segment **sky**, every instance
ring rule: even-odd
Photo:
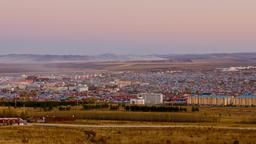
[[[203,53],[221,53],[244,52],[256,52],[256,0],[144,0],[0,0],[0,54],[69,54],[94,55],[107,53],[120,54],[138,54],[142,55],[151,54],[180,54]]]

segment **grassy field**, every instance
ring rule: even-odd
[[[105,144],[127,144],[131,143],[138,144],[144,143],[161,144],[181,144],[192,143],[196,144],[207,143],[214,144],[218,143],[229,144],[252,144],[256,143],[256,130],[236,130],[216,128],[210,126],[245,127],[256,127],[256,108],[237,108],[215,107],[201,107],[199,112],[154,112],[135,112],[115,111],[93,110],[86,111],[81,109],[81,107],[74,107],[69,111],[60,111],[57,109],[50,111],[44,111],[40,109],[26,108],[26,117],[46,117],[48,121],[46,122],[55,123],[82,124],[89,125],[189,125],[194,128],[121,128],[71,128],[49,127],[34,126],[16,127],[17,126],[9,127],[0,127],[0,143],[4,144],[84,144],[88,143]],[[24,108],[16,108],[0,107],[0,114],[22,115]],[[206,127],[196,127],[199,126],[208,126]]]
[[[3,144],[80,144],[89,143],[89,141],[87,140],[83,131],[77,129],[61,128],[53,128],[33,127],[28,126],[24,127],[18,127],[14,126],[16,127],[0,127],[0,143]]]
[[[78,129],[49,127],[35,127],[27,126],[25,127],[0,127],[0,143],[3,144],[93,144],[91,143],[98,144],[140,144],[144,143],[151,144],[185,144],[190,143],[199,144],[203,143],[214,144],[235,144],[239,143],[244,144],[252,144],[256,143],[256,130],[229,130],[209,128],[143,128],[83,128]]]
[[[209,115],[196,112],[136,112],[118,111],[88,110],[74,109],[67,111],[60,111],[57,109],[55,109],[51,111],[43,111],[39,109],[27,108],[25,113],[24,115],[24,110],[21,108],[2,108],[2,112],[0,108],[0,115],[4,115],[17,116],[33,118],[35,118],[33,119],[45,117],[47,122],[70,121],[81,119],[84,120],[108,120],[131,121],[135,121],[158,122],[189,122],[193,123],[198,122],[217,122],[219,117],[215,115]]]
[[[169,144],[173,143],[174,144],[179,143],[177,144],[198,143],[198,144],[205,143],[219,144],[221,143],[225,144],[238,142],[247,144],[256,142],[256,137],[255,131],[248,131],[240,130],[236,131],[230,130],[226,130],[207,128],[179,128],[145,129],[137,128],[129,129],[114,129],[90,129],[98,135],[92,140],[93,142],[102,141],[108,143],[116,144],[121,143],[125,144],[134,143],[144,143],[165,144]]]
[[[120,111],[98,110],[84,110],[80,107],[72,107],[72,109],[68,111],[60,111],[56,108],[50,111],[45,111],[41,109],[37,108],[36,109],[32,108],[26,108],[25,113],[23,108],[4,107],[0,107],[0,115],[18,116],[37,119],[44,117],[46,118],[47,122],[62,122],[69,121],[72,123],[73,121],[92,120],[104,121],[105,120],[112,121],[116,121],[123,122],[121,121],[146,122],[169,122],[176,123],[174,122],[185,123],[203,123],[226,124],[256,124],[256,107],[247,108],[229,107],[231,108],[225,107],[200,107],[200,112],[190,112],[192,111],[184,112],[132,112]],[[191,106],[186,108],[191,109]]]

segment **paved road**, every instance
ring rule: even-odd
[[[90,125],[72,124],[54,124],[42,123],[40,124],[30,124],[33,126],[37,126],[54,127],[66,127],[83,128],[208,128],[223,129],[240,130],[256,130],[256,127],[237,127],[219,126],[204,126],[186,125]]]

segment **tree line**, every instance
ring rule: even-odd
[[[34,107],[38,108],[51,107],[66,106],[71,105],[69,106],[74,106],[78,104],[75,102],[65,102],[49,101],[42,102],[28,101],[18,101],[16,102],[0,102],[0,106],[5,106],[20,107],[26,106],[27,107]]]
[[[143,106],[132,105],[128,106],[125,106],[125,110],[128,111],[134,111],[149,112],[186,112],[187,110],[187,108],[184,108],[179,106],[173,107],[175,106]]]
[[[84,104],[83,107],[84,110],[89,110],[98,109],[102,109],[109,108],[109,105],[107,104]]]

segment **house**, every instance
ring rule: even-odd
[[[136,99],[130,99],[130,104],[135,105],[144,105],[145,104],[145,100],[141,97],[140,97]]]
[[[20,118],[0,118],[0,125],[25,125],[28,123],[26,121]]]

